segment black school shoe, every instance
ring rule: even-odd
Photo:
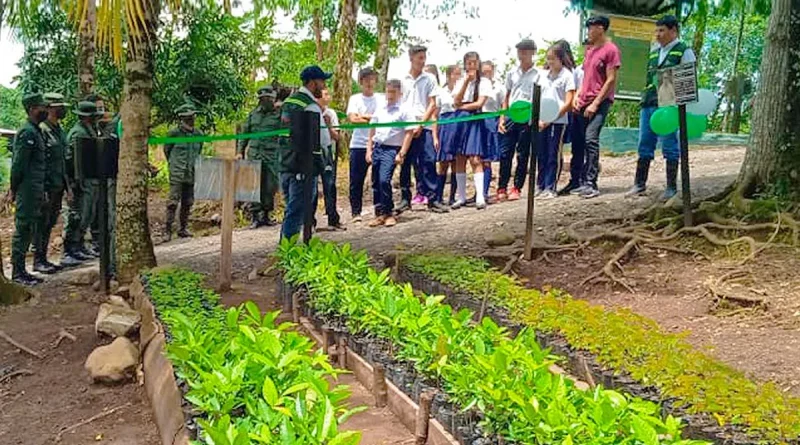
[[[437,213],[441,214],[445,213],[449,213],[450,209],[449,207],[440,202],[429,202],[428,206],[428,210],[433,213]]]
[[[576,190],[581,187],[580,184],[570,182],[563,188],[559,190],[558,189],[557,195],[560,196],[565,196],[570,194],[575,190]]]
[[[55,266],[45,261],[34,261],[33,271],[44,274],[49,275],[55,274],[59,270]]]
[[[394,210],[396,214],[399,214],[409,210],[411,210],[411,206],[408,200],[402,199],[404,200],[401,200],[398,206]]]
[[[18,284],[25,286],[34,286],[39,284],[43,282],[43,280],[28,273],[23,270],[21,271],[15,271],[12,276],[12,281]]]

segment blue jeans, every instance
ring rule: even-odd
[[[605,123],[606,117],[612,104],[610,100],[606,99],[600,105],[596,114],[589,119],[584,116],[585,107],[579,111],[579,116],[578,120],[584,132],[585,138],[585,163],[583,167],[582,175],[587,185],[597,189],[600,165],[600,134]]]
[[[555,191],[562,164],[562,150],[565,131],[565,124],[552,124],[539,133],[540,141],[538,149],[538,168],[537,185],[540,190],[550,190]]]
[[[650,126],[650,119],[657,109],[656,107],[642,107],[640,114],[640,130],[638,150],[639,157],[645,159],[653,159],[654,157],[657,144],[660,141],[662,145],[662,150],[664,158],[669,161],[679,161],[680,153],[678,142],[677,132],[666,136],[659,136],[653,132]]]
[[[283,222],[281,228],[281,238],[291,238],[300,233],[304,220],[304,205],[303,200],[304,196],[305,180],[304,175],[300,174],[282,172],[280,175],[281,187],[285,202],[285,209]]]
[[[500,168],[500,174],[498,182],[498,189],[506,189],[511,177],[512,164],[515,153],[517,158],[517,164],[514,179],[514,187],[520,190],[523,188],[528,171],[529,158],[530,152],[530,128],[528,124],[519,124],[514,122],[506,121],[506,134],[499,134]]]
[[[369,166],[366,161],[366,148],[355,148],[351,147],[349,155],[349,194],[351,209],[351,214],[353,217],[361,215],[363,202],[363,191],[367,173]]]
[[[387,146],[379,144],[376,144],[373,150],[372,157],[373,179],[373,186],[375,197],[375,212],[376,216],[391,216],[394,209],[392,190],[392,179],[395,168],[395,159],[400,147]]]
[[[412,199],[411,188],[411,169],[413,165],[416,185],[416,192],[431,199],[435,197],[437,177],[436,170],[436,154],[433,144],[432,134],[431,130],[423,129],[419,137],[413,139],[406,157],[400,171],[400,177],[401,199],[409,201]]]

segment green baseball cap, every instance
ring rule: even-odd
[[[82,101],[77,104],[75,112],[76,115],[83,117],[94,117],[98,115],[97,107],[95,102],[86,101]]]
[[[27,109],[36,106],[45,106],[47,105],[41,93],[29,93],[23,96],[22,101],[23,106]]]
[[[196,111],[192,105],[190,104],[183,104],[175,109],[175,114],[180,117],[187,117],[196,115]]]
[[[65,107],[68,105],[65,101],[65,99],[63,95],[59,93],[50,92],[43,95],[44,102],[45,101],[49,107]]]
[[[257,92],[259,98],[266,97],[276,98],[277,94],[271,86],[266,86],[259,88]]]

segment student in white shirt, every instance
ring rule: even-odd
[[[448,210],[441,204],[434,201],[436,182],[436,155],[433,145],[431,129],[420,125],[414,132],[414,140],[405,164],[401,168],[400,176],[401,198],[397,211],[401,212],[410,209],[412,202],[411,189],[411,171],[412,165],[415,171],[417,194],[413,203],[428,205],[429,210],[439,213]],[[411,68],[403,82],[403,105],[408,108],[414,121],[428,121],[434,116],[435,108],[435,96],[438,86],[434,76],[424,71],[427,58],[427,48],[420,45],[410,47],[409,54]]]
[[[338,162],[338,149],[333,145],[338,143],[340,138],[339,125],[338,117],[335,110],[329,107],[332,98],[327,87],[322,90],[322,94],[318,101],[322,112],[322,116],[325,127],[320,130],[324,134],[321,157],[321,171],[319,175],[322,183],[323,195],[325,206],[325,211],[328,221],[328,228],[334,230],[347,230],[342,224],[337,208],[336,169]],[[312,191],[313,208],[317,209],[318,197],[318,188],[317,179],[315,176]]]
[[[369,130],[364,128],[353,130],[350,146],[349,161],[349,195],[351,208],[352,222],[362,222],[363,191],[369,165],[366,161],[366,150]],[[359,124],[368,124],[380,104],[385,100],[382,94],[374,92],[378,77],[378,73],[371,67],[367,67],[359,71],[358,77],[361,93],[354,94],[349,100],[346,113],[350,123]]]
[[[492,177],[492,162],[496,162],[500,160],[499,151],[499,135],[498,131],[499,119],[496,117],[483,119],[484,127],[484,133],[483,152],[482,157],[484,169],[484,194],[488,202],[490,196],[489,194]],[[481,110],[485,113],[496,112],[500,110],[505,99],[506,91],[502,83],[495,81],[495,66],[493,62],[489,61],[484,61],[481,68],[483,79],[490,82],[492,86],[492,93]]]
[[[538,125],[540,140],[538,155],[538,175],[537,180],[538,192],[543,200],[556,197],[556,188],[562,164],[562,150],[565,131],[568,123],[568,114],[571,109],[576,89],[573,72],[569,69],[571,63],[568,55],[561,45],[555,44],[549,48],[546,56],[548,69],[541,78],[542,90],[542,97],[556,100],[559,106],[559,113],[555,120],[548,122],[540,121]]]
[[[497,197],[498,201],[519,200],[528,172],[528,168],[531,132],[529,124],[520,124],[508,121],[505,116],[500,116],[497,130],[500,134],[500,170]],[[518,101],[532,102],[533,86],[539,82],[539,73],[532,60],[537,48],[535,42],[529,39],[523,39],[516,46],[520,66],[508,74],[506,81],[506,97],[502,109],[508,109],[510,105]],[[517,164],[512,188],[507,194],[507,187],[511,179],[512,162],[516,152]]]
[[[465,122],[464,142],[457,154],[456,161],[457,196],[452,208],[457,210],[466,204],[466,165],[468,160],[472,168],[476,192],[476,209],[481,210],[486,208],[486,202],[484,192],[484,173],[482,164],[484,124],[481,120]],[[480,68],[481,64],[479,54],[475,52],[467,52],[464,57],[464,65],[467,76],[455,87],[456,93],[454,99],[455,105],[461,114],[471,115],[480,112],[492,93],[491,82],[487,79],[482,79]]]
[[[583,168],[585,160],[585,130],[582,126],[577,114],[580,110],[575,110],[573,105],[573,109],[568,113],[568,127],[565,133],[564,143],[569,143],[571,147],[570,172],[570,180],[568,184],[556,193],[559,196],[568,195],[574,190],[580,187],[585,181],[583,177]],[[568,65],[564,63],[564,66],[572,70],[576,89],[576,93],[580,90],[584,75],[583,67],[576,64],[570,45],[566,40],[559,40],[554,44],[561,48],[566,53]]]
[[[372,164],[373,172],[372,176],[375,199],[375,210],[376,218],[369,223],[370,227],[384,226],[389,227],[396,225],[397,221],[393,214],[394,208],[392,186],[392,179],[395,167],[403,164],[410,149],[415,128],[397,127],[388,127],[370,128],[368,137],[366,157],[367,162]],[[412,118],[412,112],[401,104],[402,88],[402,81],[395,79],[387,81],[385,95],[386,101],[378,107],[370,122],[383,124],[397,122],[409,122]]]
[[[448,169],[452,172],[451,181],[451,200],[454,201],[455,191],[455,179],[454,162],[458,151],[462,144],[464,123],[452,123],[443,125],[434,124],[433,134],[434,146],[437,151],[437,158],[438,162],[437,169],[438,177],[436,202],[444,202],[443,197],[445,184],[447,179]],[[437,121],[442,121],[452,119],[457,116],[454,100],[455,88],[462,75],[461,68],[457,65],[451,65],[446,68],[446,84],[439,89],[436,102],[437,108]]]

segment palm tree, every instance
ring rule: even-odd
[[[337,31],[338,47],[339,48],[335,72],[334,74],[333,99],[334,106],[344,110],[352,90],[352,73],[354,62],[354,48],[359,6],[359,0],[341,0],[339,28]]]

